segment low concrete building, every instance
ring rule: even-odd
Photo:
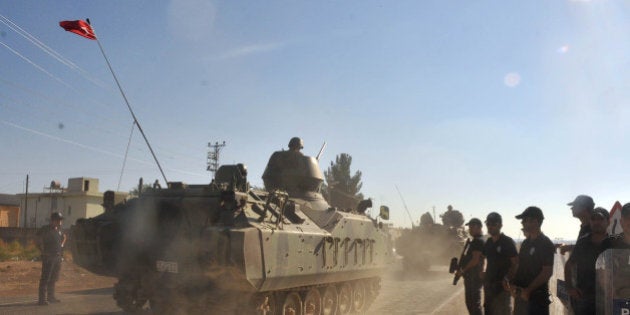
[[[64,217],[63,228],[66,229],[75,223],[77,219],[94,217],[104,212],[103,204],[103,192],[99,192],[99,180],[95,178],[80,177],[78,178],[69,178],[67,188],[62,187],[59,182],[53,181],[50,186],[45,188],[43,193],[18,194],[22,211],[23,222],[20,226],[29,228],[40,227],[49,223],[50,214],[53,212],[61,212]],[[127,197],[127,193],[116,193],[116,203],[121,202]]]

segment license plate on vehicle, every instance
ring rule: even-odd
[[[177,262],[167,261],[162,261],[158,260],[157,262],[156,260],[156,268],[158,272],[178,273],[178,264]]]

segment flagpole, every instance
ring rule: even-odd
[[[110,63],[100,42],[96,36],[96,41],[105,60],[111,73],[128,108],[133,118],[134,122],[138,128],[142,135],[156,163],[165,181],[166,185],[168,185],[168,181],[162,168],[148,140],[129,103],[127,98],[116,76]],[[91,25],[89,19],[86,19],[87,23]]]

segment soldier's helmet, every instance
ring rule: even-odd
[[[50,217],[51,220],[61,220],[63,219],[63,215],[59,212],[53,212]]]
[[[288,146],[291,149],[297,148],[298,149],[303,149],[303,141],[301,138],[297,137],[292,137],[294,138],[291,138],[289,143]]]

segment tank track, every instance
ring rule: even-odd
[[[380,291],[380,277],[294,288],[285,290],[250,293],[221,291],[210,288],[182,290],[155,290],[151,297],[147,298],[149,306],[154,314],[175,315],[220,314],[294,315],[333,315],[364,314]],[[143,306],[138,304],[145,298],[138,299],[138,293],[128,285],[122,285],[128,281],[121,281],[115,287],[114,295],[120,308],[128,312],[141,311]],[[140,291],[148,291],[134,287]]]

